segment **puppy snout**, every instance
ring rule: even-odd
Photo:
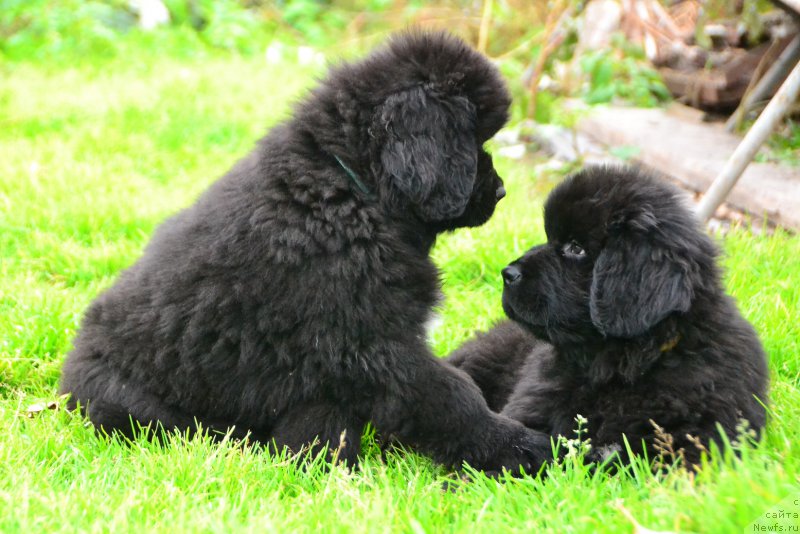
[[[506,285],[510,286],[516,284],[522,277],[522,272],[516,265],[510,265],[502,270],[502,276]]]
[[[496,190],[496,198],[498,201],[505,197],[506,196],[506,192],[505,188],[501,184]]]

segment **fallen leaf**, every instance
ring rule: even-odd
[[[59,403],[56,401],[45,402],[35,403],[27,407],[24,412],[24,415],[29,418],[32,418],[47,410],[57,410],[59,407]]]

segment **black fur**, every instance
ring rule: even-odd
[[[573,436],[578,413],[588,419],[588,435],[596,451],[624,451],[622,435],[626,435],[635,453],[643,452],[642,439],[651,459],[655,452],[652,420],[675,438],[675,451],[683,447],[687,463],[697,464],[701,452],[686,435],[697,437],[706,445],[720,437],[719,428],[731,439],[737,438],[737,424],[744,418],[756,432],[764,427],[768,376],[765,354],[753,328],[740,314],[733,300],[725,294],[716,263],[717,249],[703,232],[677,189],[631,168],[595,167],[570,176],[551,193],[545,205],[546,244],[535,247],[504,269],[503,307],[514,323],[506,322],[470,341],[450,356],[449,361],[469,373],[484,392],[490,406],[534,429],[554,435]]]
[[[71,407],[79,403],[96,427],[132,436],[131,417],[137,424],[192,430],[198,422],[211,431],[226,431],[297,451],[314,441],[337,448],[343,431],[347,434],[340,459],[356,462],[363,425],[371,420],[381,433],[396,436],[448,465],[466,461],[478,469],[534,468],[547,453],[547,438],[489,410],[478,389],[464,374],[432,356],[425,340],[424,322],[440,296],[438,273],[428,254],[438,232],[485,223],[504,191],[483,144],[506,122],[510,96],[495,67],[459,39],[442,33],[410,32],[397,37],[363,60],[335,67],[286,122],[274,128],[252,152],[189,207],[160,226],[140,259],[90,305],[64,366],[61,391],[71,393]]]

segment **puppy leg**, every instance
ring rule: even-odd
[[[117,434],[131,440],[143,434],[151,438],[162,439],[165,432],[183,432],[188,431],[193,434],[198,430],[198,425],[214,439],[218,440],[227,435],[235,439],[244,439],[248,437],[258,440],[262,439],[252,429],[242,428],[232,421],[200,419],[176,408],[168,406],[155,396],[140,392],[134,396],[130,388],[126,388],[125,406],[120,402],[108,401],[101,397],[89,399],[81,409],[97,430],[104,434],[110,435]],[[71,400],[67,409],[76,409],[76,402]]]
[[[310,447],[311,454],[316,454],[326,446],[328,459],[341,461],[350,466],[357,465],[360,449],[360,443],[365,421],[347,412],[341,406],[325,403],[309,403],[293,408],[279,419],[272,432],[273,446],[282,451],[284,447],[295,453]]]
[[[448,363],[466,372],[480,388],[491,411],[499,412],[507,402],[519,379],[521,369],[528,355],[534,346],[542,343],[511,321],[504,321],[485,333],[478,333],[476,337],[468,341],[445,358]]]
[[[140,424],[132,418],[127,409],[120,405],[115,403],[110,403],[99,399],[91,401],[84,411],[86,415],[98,431],[109,435],[118,434],[132,441],[140,431]]]
[[[194,418],[180,412],[161,405],[156,406],[152,402],[145,404],[142,400],[132,409],[115,402],[109,402],[99,397],[88,401],[85,410],[85,414],[97,430],[106,435],[120,435],[130,440],[144,434],[150,437],[161,439],[164,431],[184,431],[188,429],[194,432],[197,426]]]
[[[490,411],[479,389],[467,375],[431,355],[427,358],[406,363],[402,370],[404,376],[397,376],[398,380],[387,386],[387,391],[377,400],[373,410],[373,420],[378,430],[384,435],[392,436],[429,454],[438,462],[452,466],[460,466],[464,461],[475,468],[487,471],[500,471],[505,469],[518,474],[521,468],[528,473],[535,473],[543,463],[552,457],[549,436],[527,429],[519,423]],[[418,346],[418,354],[425,349]]]

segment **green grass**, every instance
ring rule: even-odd
[[[369,438],[362,469],[353,473],[312,463],[303,467],[288,458],[273,458],[257,450],[176,437],[164,447],[142,442],[129,447],[98,439],[80,418],[56,409],[25,418],[27,406],[54,399],[59,369],[86,304],[138,255],[156,224],[185,205],[249,149],[266,128],[290,112],[290,103],[312,83],[317,70],[288,64],[267,65],[261,57],[212,56],[176,59],[167,52],[140,59],[58,67],[47,62],[0,64],[0,428],[0,532],[90,531],[94,532],[359,531],[554,531],[561,532],[632,531],[626,512],[647,528],[710,532],[740,532],[756,516],[787,496],[800,494],[800,283],[800,238],[780,232],[769,238],[740,229],[722,239],[728,287],[762,337],[770,355],[773,380],[771,419],[764,442],[738,459],[709,464],[696,478],[680,472],[657,477],[641,466],[617,477],[593,476],[576,466],[551,470],[549,478],[498,482],[480,477],[449,492],[441,489],[449,474],[415,453],[395,453],[382,460]],[[447,300],[440,311],[444,321],[432,334],[433,347],[442,355],[501,317],[499,269],[542,238],[541,201],[555,179],[538,174],[530,162],[497,161],[509,192],[492,221],[480,229],[460,231],[440,239],[434,255],[443,272]]]

